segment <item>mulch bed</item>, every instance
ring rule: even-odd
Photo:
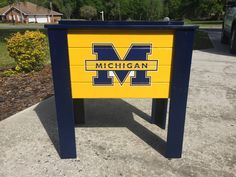
[[[0,75],[0,121],[26,108],[41,101],[42,100],[47,98],[53,95],[53,88],[51,70],[51,66],[47,65],[44,69],[38,72],[33,72],[25,74],[18,74],[13,76],[7,77]]]

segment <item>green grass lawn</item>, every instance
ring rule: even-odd
[[[184,20],[185,24],[197,25],[201,28],[204,27],[202,28],[207,27],[215,27],[219,28],[223,26],[222,25],[223,21],[222,20],[212,21],[197,21],[185,20],[185,22]]]
[[[11,58],[8,53],[6,48],[6,44],[4,42],[0,42],[0,67],[4,67],[13,66],[15,65],[14,59]]]
[[[0,23],[0,29],[42,29],[44,28],[44,24],[35,23],[23,24],[18,23],[20,24],[5,23]]]
[[[20,30],[9,29],[5,30],[7,29],[0,29],[0,65],[1,67],[14,66],[15,64],[14,59],[12,59],[9,55],[6,47],[6,43],[5,38],[9,37],[11,34],[16,32]],[[22,31],[21,29],[20,31]]]

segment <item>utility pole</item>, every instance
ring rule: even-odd
[[[50,6],[51,18],[51,22],[53,22],[54,24],[54,19],[52,7],[52,1],[50,1]]]
[[[99,12],[101,13],[101,16],[103,22],[104,20],[104,11]]]

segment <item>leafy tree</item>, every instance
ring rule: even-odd
[[[177,19],[182,17],[181,12],[181,6],[182,0],[166,0],[164,4],[165,6],[165,16],[169,16],[172,19]]]
[[[209,0],[205,2],[202,0],[205,3],[201,3],[199,6],[200,11],[199,14],[201,17],[209,17],[213,18],[211,17],[218,19],[223,13],[223,7],[224,9],[223,1],[217,0],[211,0],[211,1]]]
[[[105,8],[103,7],[105,7],[104,2],[104,0],[76,0],[76,7],[72,15],[73,18],[79,18],[81,16],[80,13],[80,8],[86,5],[89,6],[96,7],[97,11],[99,12],[103,10],[103,12]]]
[[[80,13],[81,17],[85,18],[86,19],[90,20],[97,16],[97,12],[96,8],[93,8],[95,7],[84,5],[86,6],[81,7],[80,9]]]
[[[172,19],[193,18],[218,18],[222,15],[223,7],[227,0],[163,0],[27,0],[34,3],[50,8],[50,2],[52,2],[53,9],[62,13],[63,13],[65,18],[79,18],[81,15],[81,7],[87,6],[94,7],[99,12],[104,10],[105,20],[125,20],[129,19],[136,20],[157,20],[163,18],[164,16],[168,16]],[[0,7],[9,4],[9,3],[23,1],[21,0],[0,0]],[[92,19],[98,19],[93,16]]]
[[[164,4],[165,4],[165,15],[167,15],[173,19],[184,18],[208,18],[212,16],[216,16],[217,19],[221,14],[222,14],[224,5],[225,4],[225,0],[191,0],[193,1],[185,0],[166,0]]]
[[[71,18],[71,16],[73,12],[76,7],[76,1],[74,0],[54,0],[53,3],[54,4],[56,8],[58,8],[59,11],[62,12],[67,19]]]
[[[0,8],[5,6],[8,5],[8,0],[1,0],[0,3]]]
[[[146,11],[145,5],[145,1],[141,0],[130,0],[129,16],[131,18],[137,20],[144,20],[147,14]]]
[[[106,20],[125,20],[129,19],[138,20],[158,20],[161,16],[162,18],[162,9],[163,5],[162,0],[79,0],[80,6],[89,5],[97,8],[98,11],[104,11]],[[78,6],[78,2],[77,0],[77,4]]]
[[[115,20],[126,20],[128,17],[129,8],[130,4],[129,5],[129,0],[121,0],[115,1],[117,0],[112,0],[110,1],[105,3],[105,13],[106,19]]]
[[[138,20],[156,20],[160,19],[163,15],[162,16],[163,10],[163,0],[27,0],[29,1],[45,7],[50,8],[50,2],[52,2],[53,10],[59,11],[59,12],[63,13],[65,18],[79,18],[81,15],[81,8],[84,6],[88,6],[95,7],[98,12],[103,11],[105,16],[105,20],[125,20],[129,19]],[[4,2],[9,0],[1,0]],[[96,19],[95,16],[91,18]],[[16,1],[18,0],[11,0]]]
[[[147,11],[146,18],[148,20],[156,20],[160,19],[163,13],[163,3],[159,0],[147,0],[145,4],[146,4],[146,13]]]
[[[30,1],[39,5],[46,6],[44,7],[50,8],[50,3],[52,3],[53,9],[54,10],[58,11],[62,13],[63,13],[64,17],[68,19],[70,19],[73,13],[76,8],[77,4],[76,5],[76,0],[30,0]]]

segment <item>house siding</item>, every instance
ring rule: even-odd
[[[61,16],[59,15],[53,15],[53,18],[52,16],[48,14],[42,15],[25,15],[18,10],[14,8],[13,8],[6,13],[7,14],[1,15],[1,17],[2,21],[5,22],[25,23],[57,23],[60,19],[61,21]]]
[[[23,14],[21,14],[18,10],[14,9],[12,9],[12,10],[8,12],[5,16],[6,21],[13,21],[17,23],[21,22],[22,20],[21,20],[23,16],[23,22],[24,22],[24,18]]]

